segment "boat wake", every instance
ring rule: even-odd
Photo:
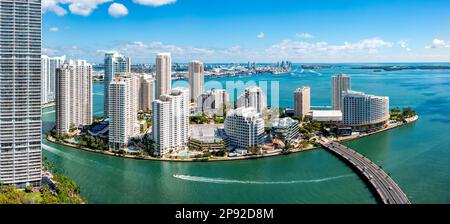
[[[331,177],[322,178],[318,179],[303,180],[281,181],[254,181],[236,180],[232,179],[216,178],[204,177],[196,176],[182,175],[174,174],[173,177],[179,179],[188,181],[201,182],[209,183],[224,184],[291,184],[312,183],[317,183],[329,181],[343,178],[352,176],[352,174],[343,175]]]
[[[323,74],[313,70],[309,70],[309,72],[315,74],[319,76],[323,76]]]

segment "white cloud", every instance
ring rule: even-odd
[[[265,34],[262,32],[260,32],[257,36],[257,38],[261,39],[265,37]]]
[[[70,0],[71,4],[69,6],[71,13],[78,15],[85,16],[89,16],[93,11],[93,10],[97,9],[98,5],[104,4],[105,3],[113,1],[111,0]]]
[[[58,32],[59,30],[59,28],[57,27],[51,27],[49,30],[49,31],[54,32]]]
[[[133,0],[133,2],[139,4],[143,5],[156,7],[165,5],[174,3],[177,1],[175,0]]]
[[[409,44],[407,40],[401,40],[397,42],[401,48],[402,48],[408,51],[411,51],[411,48],[409,48]]]
[[[108,11],[109,15],[111,15],[113,17],[119,17],[126,16],[128,14],[128,10],[123,4],[117,3],[112,3],[109,8]]]
[[[95,45],[81,46],[78,47],[70,45],[62,46],[44,46],[43,52],[51,56],[67,55],[71,59],[85,59],[91,62],[102,62],[105,53],[113,50],[118,51],[133,58],[133,61],[137,63],[154,63],[156,53],[161,52],[171,52],[174,62],[186,62],[196,59],[206,62],[244,62],[248,61],[269,62],[273,62],[283,60],[289,60],[297,62],[309,62],[313,63],[322,62],[402,62],[409,61],[413,62],[422,61],[450,61],[450,55],[447,48],[436,49],[432,51],[424,49],[417,49],[413,52],[406,54],[399,53],[398,49],[405,49],[409,47],[407,42],[400,41],[392,43],[379,38],[370,38],[352,42],[346,42],[339,44],[322,41],[306,41],[284,40],[262,49],[250,49],[243,46],[236,45],[227,47],[222,47],[214,46],[210,47],[192,46],[169,44],[157,41],[152,41],[148,42],[142,41],[119,42],[99,43]],[[397,49],[391,48],[395,46]]]
[[[44,13],[48,11],[51,11],[55,13],[60,16],[67,14],[67,10],[62,7],[62,5],[68,5],[69,10],[73,14],[84,16],[88,16],[100,5],[109,2],[114,1],[112,0],[42,0],[42,8]]]
[[[425,47],[428,48],[448,48],[450,47],[450,43],[447,42],[443,40],[435,38],[434,40],[433,38],[431,45]]]
[[[62,3],[67,1],[59,0],[42,0],[42,9],[43,13],[44,13],[48,11],[52,11],[53,12],[59,16],[64,16],[66,13],[67,15],[67,10],[66,10],[59,5],[59,3]]]
[[[298,33],[297,32],[296,37],[307,39],[315,38],[314,37],[312,34],[307,33]]]
[[[267,54],[274,58],[306,59],[321,59],[354,58],[354,57],[358,58],[365,57],[369,54],[378,54],[382,48],[392,47],[394,45],[379,38],[371,38],[369,39],[364,39],[354,43],[346,42],[340,45],[333,45],[324,41],[311,43],[312,42],[285,40],[266,49]]]

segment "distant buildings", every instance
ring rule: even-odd
[[[112,81],[117,73],[131,72],[131,59],[120,54],[116,52],[105,53],[104,66],[104,113],[107,117],[108,116],[109,108],[109,94],[108,90],[110,82]]]
[[[129,143],[131,138],[136,136],[139,132],[139,126],[137,118],[138,104],[138,90],[139,78],[130,73],[119,73],[109,85],[109,111],[108,113],[110,118],[109,133],[109,139],[110,149],[114,150],[127,149]]]
[[[171,90],[171,68],[172,62],[170,53],[158,53],[156,57],[156,93],[155,98],[160,99],[158,98],[162,95],[170,94]]]
[[[198,61],[193,61],[189,63],[188,71],[189,73],[189,79],[190,97],[191,102],[195,102],[199,96],[203,93],[204,85],[204,66],[202,62]]]
[[[152,124],[152,130],[153,140],[156,145],[154,154],[159,155],[163,155],[168,153],[173,150],[183,150],[188,146],[189,128],[189,89],[183,88],[173,88],[170,94],[163,95],[157,100],[153,101],[152,117],[153,115]]]
[[[197,113],[205,114],[210,115],[217,114],[215,115],[223,116],[224,115],[224,111],[229,104],[229,95],[227,91],[223,89],[214,89],[210,91],[208,91],[198,96],[197,101]]]
[[[42,22],[41,1],[0,0],[0,14],[1,18],[0,33],[1,40],[0,49],[0,141],[0,184],[13,184],[22,188],[28,185],[40,185],[42,176],[41,145],[42,134],[41,115],[41,27]]]
[[[286,143],[290,143],[297,139],[299,135],[299,122],[289,117],[285,117],[287,118],[276,118],[272,123],[271,133],[272,137],[278,139],[282,141],[286,144]]]
[[[237,107],[251,107],[255,108],[257,112],[262,114],[262,113],[266,108],[266,104],[267,102],[266,97],[263,92],[261,88],[255,86],[251,86],[251,87],[246,88],[244,92],[237,100]]]
[[[41,55],[41,86],[42,100],[42,104],[46,104],[55,101],[56,81],[56,69],[60,67],[64,62],[65,60],[65,56],[59,57],[49,57],[45,55]]]
[[[302,119],[310,112],[310,87],[303,87],[296,89],[294,92],[294,115],[299,118]]]
[[[149,112],[152,108],[152,103],[155,99],[155,79],[150,75],[144,74],[140,74],[139,76],[138,74],[139,80],[139,94],[138,98],[139,104],[138,109],[143,111],[145,112]]]
[[[240,108],[229,110],[226,117],[224,126],[226,135],[229,139],[229,146],[239,149],[248,149],[249,147],[256,146],[263,143],[264,131],[264,121],[260,113],[258,113],[256,109],[252,107],[240,107]]]
[[[59,67],[56,71],[56,130],[58,134],[63,135],[69,132],[70,129],[77,128],[81,125],[90,125],[92,122],[92,66],[84,60],[72,61],[73,60],[65,63]]]
[[[341,73],[337,75],[332,77],[332,109],[335,110],[341,110],[342,100],[342,92],[351,89],[351,77],[345,75]]]
[[[343,92],[342,105],[343,120],[343,124],[351,127],[355,130],[367,130],[381,127],[388,121],[390,117],[389,110],[389,97],[369,95],[362,92],[348,90]]]

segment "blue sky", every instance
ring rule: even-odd
[[[86,59],[92,62],[101,62],[105,51],[115,50],[132,57],[133,62],[152,63],[157,52],[171,52],[175,62],[185,62],[196,59],[208,62],[244,62],[248,61],[271,62],[282,60],[290,60],[296,62],[407,62],[450,62],[450,1],[444,0],[423,1],[419,0],[374,0],[370,1],[350,0],[217,0],[43,0],[43,44],[44,52],[52,56],[66,55],[73,59]]]

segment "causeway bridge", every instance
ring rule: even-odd
[[[377,198],[384,204],[411,204],[407,197],[398,186],[390,176],[380,167],[367,158],[355,151],[343,145],[323,137],[318,139],[318,142],[327,150],[331,152],[348,164],[352,168],[358,173],[361,178],[363,178],[376,194]]]

